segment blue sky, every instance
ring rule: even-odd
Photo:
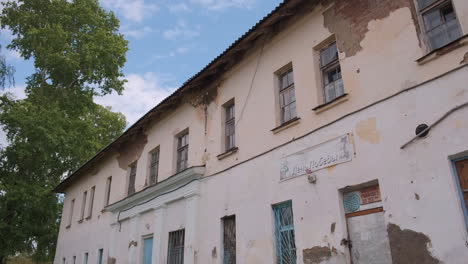
[[[112,106],[113,110],[121,112],[126,115],[129,126],[189,78],[200,70],[282,1],[278,0],[100,0],[103,7],[114,12],[121,21],[121,31],[129,42],[129,50],[127,54],[127,62],[124,68],[124,73],[128,81],[122,96],[110,95],[95,99],[100,104]],[[7,50],[3,48],[2,52],[10,63],[16,67],[16,86],[5,90],[13,93],[20,98],[24,95],[23,90],[26,77],[31,74],[33,70],[31,62],[22,60],[16,52]],[[1,44],[4,48],[12,37],[7,30],[0,33]]]

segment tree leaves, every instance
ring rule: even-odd
[[[23,58],[34,60],[35,71],[27,79],[25,99],[17,100],[9,94],[0,95],[0,125],[6,133],[9,145],[0,150],[0,264],[3,264],[7,257],[19,252],[33,255],[36,260],[50,260],[55,255],[55,246],[59,223],[61,207],[58,196],[53,193],[53,188],[63,179],[122,133],[126,125],[125,117],[93,102],[93,96],[115,92],[120,93],[123,89],[124,80],[122,72],[128,43],[118,31],[119,22],[111,12],[107,12],[100,7],[97,0],[18,0],[5,3],[0,18],[2,28],[10,28],[14,37],[8,48],[18,51]]]

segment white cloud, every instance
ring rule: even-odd
[[[133,29],[123,28],[121,32],[125,35],[125,36],[134,38],[136,39],[140,39],[148,35],[149,34],[156,32],[155,30],[148,26],[145,26],[145,27],[137,29]]]
[[[130,74],[125,77],[128,81],[125,85],[125,89],[122,95],[113,94],[95,98],[95,102],[107,106],[111,106],[113,111],[117,111],[122,113],[126,116],[128,124],[130,125],[137,121],[137,120],[171,93],[176,88],[167,85],[167,81],[171,79],[165,76],[156,74],[152,72],[148,72],[142,75],[138,74]]]
[[[191,12],[191,10],[189,6],[185,3],[176,3],[178,4],[173,4],[168,6],[169,11],[173,13],[178,13]]]
[[[204,7],[211,10],[220,10],[232,7],[243,8],[251,8],[255,2],[257,0],[190,0],[191,3],[202,5]]]
[[[22,99],[26,98],[25,89],[25,84],[18,84],[13,87],[4,87],[6,88],[2,91],[0,91],[0,94],[8,93],[12,94],[15,99]]]
[[[158,10],[159,8],[156,4],[152,3],[146,3],[145,0],[101,0],[102,4],[106,7],[117,12],[122,14],[125,19],[135,22],[142,22],[146,18]]]
[[[200,28],[198,25],[196,28],[192,28],[189,26],[187,24],[184,20],[179,20],[177,24],[172,28],[164,31],[162,36],[166,39],[171,40],[175,40],[181,38],[187,39],[199,36],[200,34]]]
[[[19,60],[23,60],[19,52],[15,50],[12,50],[6,49],[4,55],[8,64],[9,61]]]

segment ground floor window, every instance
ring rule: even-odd
[[[143,239],[143,264],[151,264],[152,262],[152,255],[153,241],[153,237],[147,237]]]
[[[222,221],[223,221],[223,264],[235,264],[236,262],[236,223],[235,216],[233,215],[234,216],[224,217]]]
[[[184,260],[184,245],[185,231],[186,230],[183,229],[175,231],[169,233],[168,256],[168,264],[183,264]]]
[[[296,264],[296,253],[295,238],[293,218],[292,204],[291,200],[287,202],[281,203],[273,206],[273,209],[275,221],[276,250],[277,258],[277,264]]]
[[[462,203],[462,207],[465,214],[465,221],[467,224],[467,228],[468,226],[468,157],[466,157],[466,158],[458,160],[457,159],[454,163],[456,170],[457,176],[459,183],[459,190],[461,194]]]

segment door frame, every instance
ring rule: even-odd
[[[453,176],[455,179],[456,186],[458,195],[460,202],[461,209],[463,213],[465,225],[467,230],[468,230],[468,210],[466,207],[463,192],[461,188],[460,180],[458,174],[457,168],[456,167],[456,163],[461,161],[468,160],[468,156],[462,156],[464,157],[453,159],[451,159],[451,163],[453,172]]]

